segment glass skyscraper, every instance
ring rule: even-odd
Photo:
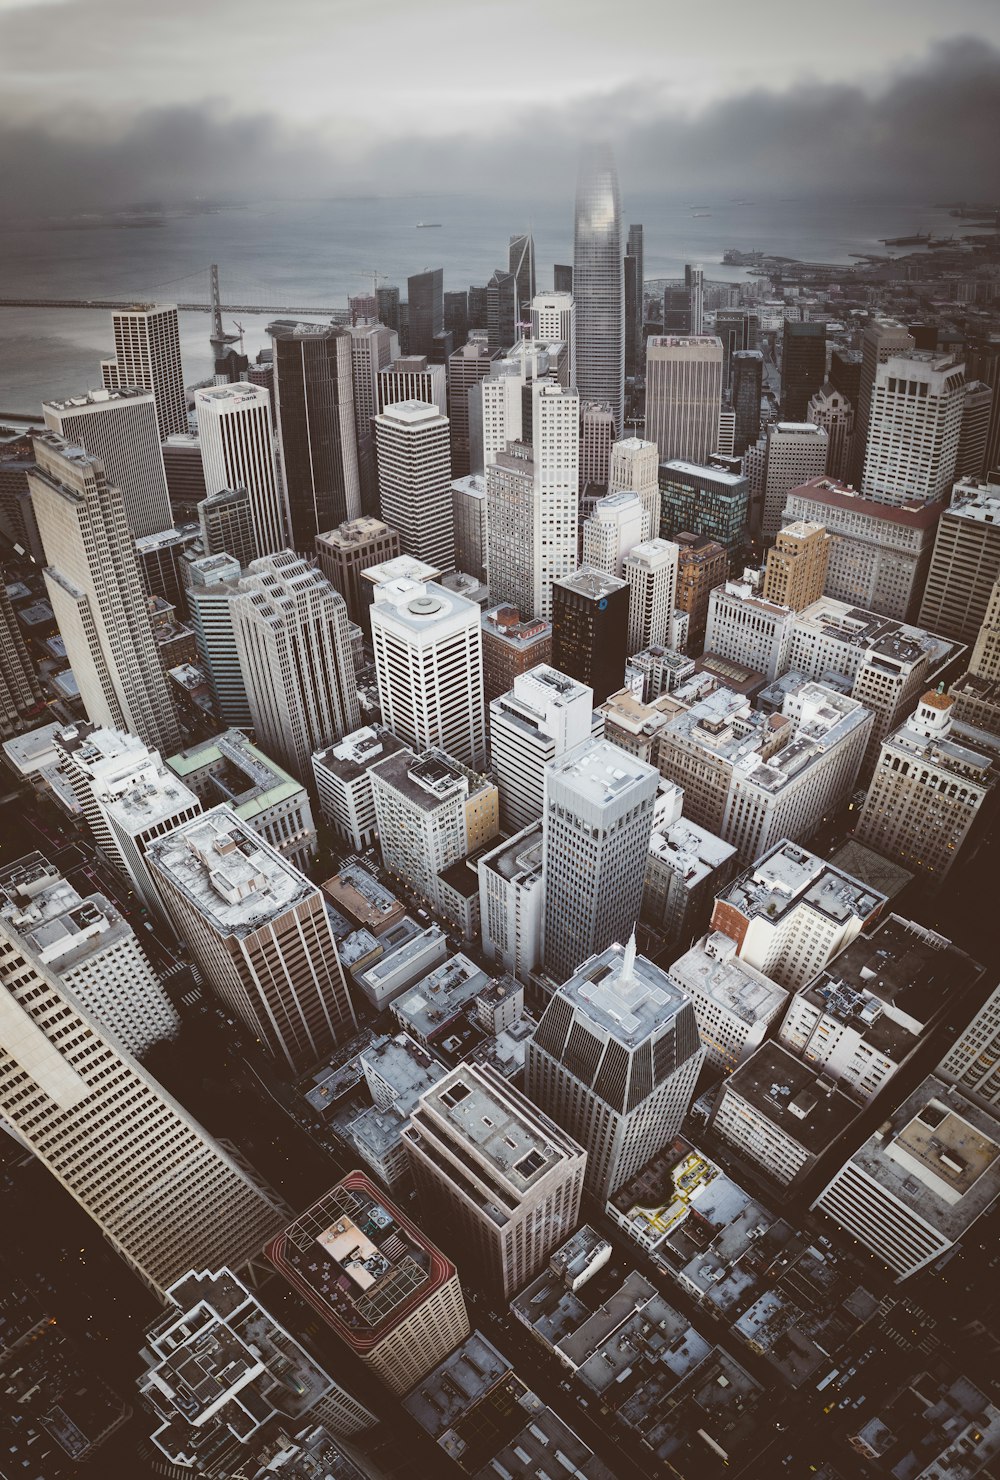
[[[585,148],[578,177],[575,216],[573,290],[577,308],[577,382],[581,401],[609,403],[614,413],[616,437],[622,434],[624,407],[624,298],[620,200],[617,175],[612,152],[607,144]]]

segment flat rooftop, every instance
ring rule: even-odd
[[[591,738],[549,765],[549,773],[572,789],[584,801],[596,807],[602,807],[631,793],[646,789],[651,778],[658,774],[652,767],[602,738]]]
[[[0,870],[0,916],[7,930],[19,938],[27,949],[43,963],[61,973],[77,967],[90,956],[104,951],[110,945],[132,934],[131,928],[104,894],[96,893],[84,897],[39,853],[26,856]]]
[[[959,649],[960,645],[912,625],[827,597],[822,597],[793,616],[792,630],[802,627],[854,648],[872,650],[875,654],[904,664],[917,662],[925,653],[930,663],[939,663]]]
[[[387,580],[375,586],[375,597],[371,610],[371,621],[389,626],[395,625],[411,635],[422,635],[445,623],[463,619],[480,624],[481,610],[478,604],[436,582],[400,578]]]
[[[568,1001],[609,1036],[631,1048],[644,1040],[689,1004],[689,998],[673,984],[662,968],[618,945],[613,945],[586,962],[559,989],[558,995]]]
[[[506,881],[526,887],[541,877],[542,857],[542,825],[540,819],[479,859],[479,868],[494,872]]]
[[[619,591],[628,589],[628,583],[620,578],[586,565],[582,565],[571,575],[554,580],[553,585],[558,588],[572,591],[582,595],[593,601],[599,601]]]
[[[823,1076],[818,1076],[813,1068],[772,1040],[763,1044],[730,1075],[724,1086],[723,1095],[736,1094],[812,1155],[817,1156],[847,1128],[859,1113],[858,1106]]]
[[[650,837],[648,854],[678,875],[688,889],[694,889],[708,877],[736,856],[736,848],[689,819],[682,817],[662,828],[654,829]]]
[[[401,554],[390,559],[364,568],[360,577],[374,587],[397,581],[410,581],[416,583],[436,582],[441,573],[438,568],[409,555]]]
[[[406,748],[404,743],[382,725],[374,726],[364,726],[346,736],[336,744],[314,754],[312,762],[334,775],[347,785],[363,777],[371,765],[391,754]]]
[[[411,1028],[419,1037],[428,1038],[433,1036],[479,993],[489,980],[487,974],[467,957],[460,953],[449,958],[391,1004],[391,1009],[405,1028]]]
[[[360,1056],[361,1068],[386,1083],[397,1105],[407,1113],[423,1093],[444,1077],[447,1072],[443,1064],[406,1033],[401,1032],[391,1036],[384,1035],[375,1040]]]
[[[424,1430],[436,1439],[443,1434],[479,1399],[511,1372],[510,1361],[477,1329],[448,1358],[419,1382],[403,1401],[403,1405]]]
[[[474,796],[490,783],[441,750],[430,750],[418,756],[405,746],[388,754],[371,767],[378,777],[423,811],[432,812],[444,803],[459,797]]]
[[[709,998],[748,1026],[772,1020],[789,999],[789,992],[733,954],[721,959],[706,949],[713,937],[706,937],[667,968],[670,979],[685,993]]]
[[[743,474],[732,473],[722,468],[694,463],[683,459],[673,459],[660,463],[660,477],[668,480],[672,477],[697,484],[704,483],[715,485],[733,492],[742,492],[749,486],[747,477]]]
[[[719,897],[721,901],[732,906],[749,919],[764,918],[777,926],[790,911],[803,903],[832,921],[843,923],[852,918],[865,921],[886,903],[886,897],[795,843],[786,840],[730,883]]]
[[[117,388],[97,388],[88,390],[72,397],[59,400],[48,400],[43,402],[43,410],[49,408],[63,416],[81,412],[86,413],[92,410],[120,402],[145,402],[154,403],[153,392],[139,387],[121,387]]]

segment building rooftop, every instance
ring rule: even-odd
[[[383,422],[394,422],[407,426],[415,426],[437,421],[448,424],[448,419],[442,415],[436,404],[417,400],[396,401],[385,406],[376,420]],[[393,368],[400,368],[398,360]]]
[[[439,1033],[481,990],[489,980],[487,974],[465,955],[458,953],[436,968],[391,1004],[392,1011],[404,1028],[413,1031],[418,1038],[429,1039]]]
[[[960,480],[953,488],[950,503],[945,512],[947,517],[967,520],[980,524],[1000,524],[1000,481],[994,482],[991,477],[983,481],[972,479]]]
[[[822,597],[795,615],[792,627],[815,631],[825,637],[905,665],[915,663],[925,656],[931,666],[939,665],[959,651],[960,645],[918,628],[828,597]]]
[[[445,936],[439,925],[433,923],[422,930],[408,931],[406,938],[398,944],[386,949],[382,957],[358,976],[358,983],[366,990],[371,990],[380,1001],[382,981],[402,976],[404,980],[414,961],[418,963],[417,970],[421,969],[420,963],[426,964],[425,958],[428,952],[436,952],[437,948],[444,948]],[[392,935],[396,927],[392,927],[383,940]]]
[[[358,863],[346,862],[341,867],[340,872],[321,886],[324,892],[336,906],[343,906],[357,920],[381,934],[381,927],[403,916],[403,907],[397,898],[370,873]]]
[[[224,409],[237,409],[244,404],[269,404],[269,398],[264,387],[246,382],[236,382],[197,388],[194,393],[195,407],[203,403],[213,404]]]
[[[348,784],[365,775],[370,766],[389,755],[406,748],[404,743],[382,725],[362,727],[346,736],[336,744],[314,754],[313,763],[322,767]]]
[[[706,936],[668,968],[668,976],[684,993],[706,996],[748,1025],[772,1020],[788,1000],[789,993],[735,955],[731,941],[716,934]]]
[[[797,844],[784,840],[755,864],[730,883],[719,897],[720,901],[736,909],[748,919],[766,918],[769,923],[779,924],[792,908],[805,904],[830,919],[842,923],[853,917],[866,922],[887,902],[885,897]]]
[[[912,882],[914,875],[894,861],[885,859],[873,849],[851,838],[830,858],[830,864],[834,867],[865,884],[874,891],[885,895],[890,903]]]
[[[673,985],[663,969],[634,952],[634,943],[627,948],[615,944],[587,960],[559,989],[559,994],[612,1038],[632,1048],[690,1004],[687,996]]]
[[[489,852],[480,857],[478,866],[493,872],[505,880],[526,887],[541,878],[542,856],[542,825],[540,819]]]
[[[24,733],[4,742],[2,748],[10,764],[21,776],[28,777],[54,762],[57,756],[53,740],[65,727],[57,721]]]
[[[323,532],[316,537],[328,547],[352,551],[357,547],[374,542],[394,533],[390,526],[380,519],[365,515],[343,522],[336,528]]]
[[[155,401],[152,391],[139,387],[100,388],[87,390],[75,396],[59,400],[43,401],[43,409],[50,408],[61,415],[66,416],[123,401],[141,402],[145,401],[151,404]]]
[[[212,739],[189,747],[167,761],[169,768],[182,779],[210,769],[209,784],[222,801],[228,801],[240,817],[248,819],[295,794],[304,792],[304,787],[251,742],[241,730],[230,729]]]
[[[585,741],[562,757],[548,764],[548,773],[571,787],[581,800],[595,807],[602,807],[625,796],[631,791],[646,787],[650,778],[656,774],[654,768],[602,738],[595,737]]]
[[[962,741],[954,730],[950,735],[930,738],[907,721],[885,738],[884,745],[909,757],[920,759],[957,778],[983,785],[992,784],[995,755],[990,748],[980,749]],[[922,703],[932,702],[937,696],[924,696]],[[949,705],[955,701],[949,699]]]
[[[652,830],[649,845],[649,854],[677,874],[688,888],[693,890],[706,878],[736,856],[736,848],[689,819],[682,817],[664,827]]]
[[[857,1105],[838,1089],[832,1080],[817,1074],[813,1068],[775,1042],[771,1041],[763,1044],[725,1080],[722,1093],[738,1095],[813,1156],[819,1156],[850,1125],[859,1112]]]
[[[361,1065],[367,1077],[376,1078],[384,1084],[401,1111],[407,1114],[421,1096],[448,1073],[443,1064],[405,1032],[390,1035],[381,1035],[360,1056]]]
[[[219,933],[225,936],[246,936],[316,893],[316,888],[226,805],[221,805],[165,835],[149,841],[145,854],[154,872],[169,880]]]
[[[410,555],[401,554],[388,560],[364,568],[361,572],[361,578],[374,587],[400,581],[423,583],[436,581],[440,575],[440,571],[435,567]]]
[[[398,627],[411,638],[426,635],[432,636],[435,630],[447,622],[480,621],[481,609],[477,603],[435,582],[399,578],[388,580],[375,586],[375,594],[371,612],[372,621],[388,627]]]
[[[660,464],[660,475],[668,478],[673,474],[682,480],[687,479],[697,482],[706,482],[735,491],[742,491],[749,485],[745,475],[731,472],[713,465],[703,465],[680,459],[671,459]]]
[[[445,1434],[467,1410],[512,1372],[510,1361],[477,1329],[441,1364],[419,1382],[403,1401],[403,1405],[414,1419],[436,1440]]]
[[[912,499],[896,506],[880,503],[865,497],[852,487],[827,476],[820,476],[790,490],[787,498],[799,498],[869,518],[919,529],[930,529],[938,522],[942,507],[940,502]]]
[[[111,944],[133,934],[131,928],[105,895],[97,892],[84,898],[40,853],[35,851],[0,869],[0,917],[9,931],[17,936],[37,959],[61,973],[78,966],[90,956],[103,951]]]
[[[440,749],[429,750],[418,756],[406,747],[402,747],[373,766],[379,778],[390,785],[423,811],[432,812],[443,803],[459,797],[473,797],[493,784]]]
[[[593,601],[599,601],[616,592],[628,588],[628,583],[620,578],[586,565],[581,565],[574,574],[553,580],[553,587],[573,591]]]
[[[551,623],[542,617],[523,619],[517,608],[509,605],[500,605],[484,611],[481,620],[484,638],[488,636],[493,641],[502,642],[520,651],[526,650],[551,635]]]

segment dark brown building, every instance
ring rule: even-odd
[[[552,665],[559,671],[592,688],[595,707],[623,686],[627,649],[630,588],[625,581],[589,566],[582,566],[575,574],[552,583],[553,612]]]
[[[517,607],[502,604],[484,612],[481,620],[483,658],[484,696],[487,709],[492,700],[511,690],[515,677],[540,664],[550,664],[552,649],[552,625],[544,618],[523,619]]]

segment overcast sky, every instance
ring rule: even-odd
[[[948,190],[950,194],[1000,195],[1000,0],[838,0],[828,6],[797,0],[361,0],[0,0],[0,187],[25,212],[217,193],[248,194],[486,188],[516,181],[521,193],[540,192],[569,162],[582,135],[612,138],[626,189],[732,186],[833,189]]]

